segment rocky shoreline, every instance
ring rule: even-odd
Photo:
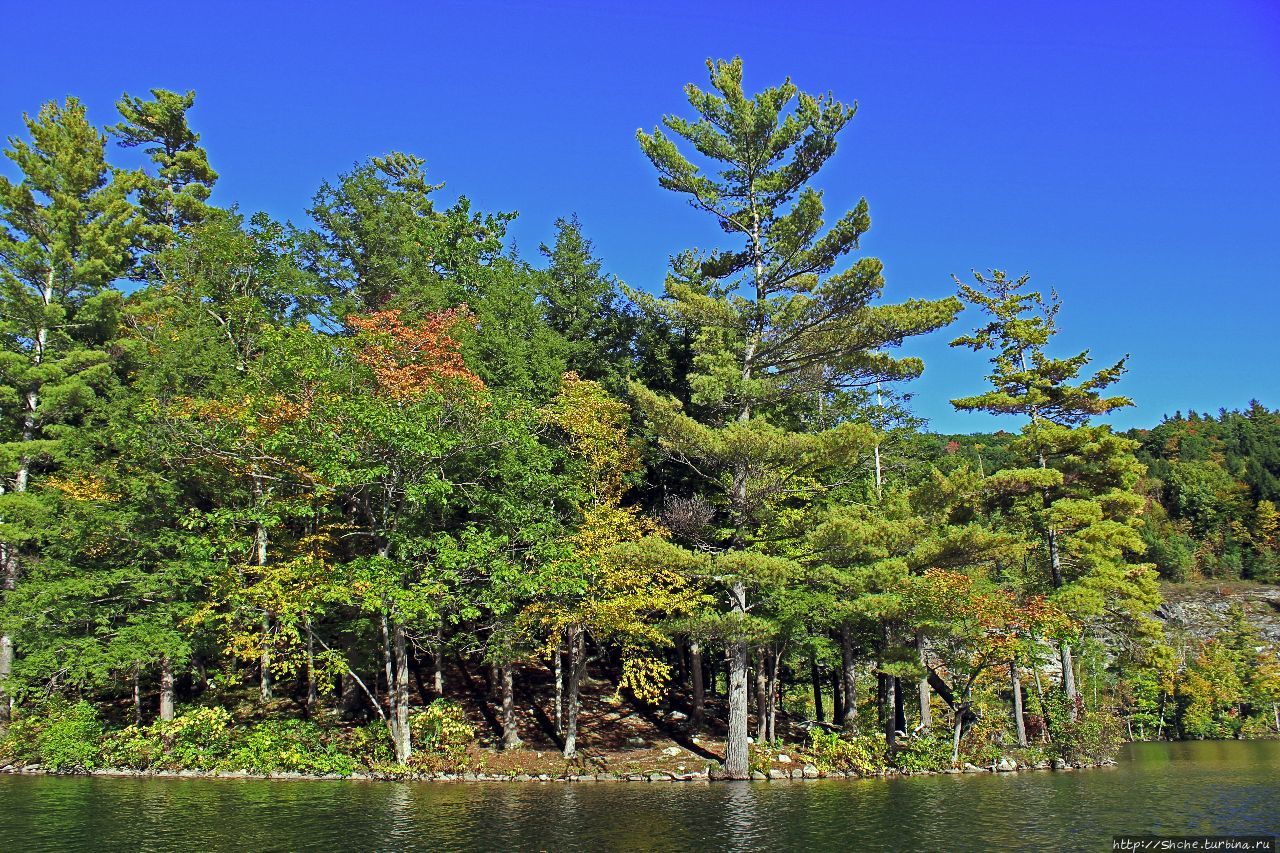
[[[268,773],[216,770],[142,770],[126,768],[103,768],[54,771],[37,764],[13,764],[0,767],[0,774],[23,775],[94,776],[100,777],[131,778],[328,781],[456,782],[571,782],[582,783],[605,782],[701,782],[728,781],[714,768],[682,773],[659,771],[627,773],[599,773],[575,775],[527,774],[499,774],[468,771],[456,772],[357,772],[349,774],[311,774],[289,771]],[[767,771],[753,771],[748,781],[759,782],[788,781],[813,781],[823,779],[892,778],[915,776],[1012,773],[1034,771],[1054,771],[1061,772],[1116,765],[1114,758],[1099,762],[1073,764],[1057,759],[1029,765],[1005,759],[992,765],[981,767],[968,763],[959,768],[913,771],[886,770],[868,774],[822,770],[810,763],[791,770],[774,768]]]

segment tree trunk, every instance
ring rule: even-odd
[[[748,647],[745,638],[736,635],[729,641],[728,730],[724,770],[729,779],[749,779],[749,760],[747,718],[747,689]],[[741,619],[747,614],[745,583],[740,579],[733,582],[734,611]]]
[[[856,725],[857,710],[856,695],[856,662],[853,645],[852,633],[848,624],[841,625],[842,676],[842,713],[840,722],[843,727],[850,730]]]
[[[557,734],[563,734],[565,713],[564,700],[564,692],[566,674],[564,670],[564,650],[562,641],[558,636],[553,655],[554,703],[554,729]]]
[[[919,708],[920,719],[919,726],[919,731],[928,731],[933,726],[931,703],[931,692],[927,676],[928,668],[925,637],[922,631],[917,631],[916,638],[917,649],[921,665],[926,673],[918,680]]]
[[[170,659],[166,656],[161,659],[159,703],[159,718],[164,721],[173,720],[175,715],[174,690],[174,673]]]
[[[441,629],[437,629],[433,654],[433,689],[438,697],[443,697],[445,692],[445,679],[444,675],[445,659],[445,651],[444,642]]]
[[[388,689],[392,699],[397,762],[403,764],[412,756],[412,748],[409,724],[409,687],[410,669],[406,633],[400,621],[396,620],[392,626],[392,651],[394,658],[394,687]]]
[[[777,741],[776,724],[780,699],[779,681],[780,677],[780,664],[783,651],[782,645],[777,645],[771,652],[771,656],[768,689],[768,716],[767,739],[771,743]]]
[[[14,662],[14,644],[11,636],[7,632],[0,635],[0,728],[7,724],[11,716],[11,698],[7,689],[7,683],[11,676]],[[0,588],[6,596],[16,588],[18,565],[8,545],[0,547]],[[5,596],[0,596],[1,602]]]
[[[841,675],[842,673],[842,667],[837,667],[832,669],[831,674],[831,686],[833,694],[833,698],[832,719],[833,723],[839,723],[843,721],[844,717],[843,697],[844,693]]]
[[[898,697],[898,691],[895,690],[897,679],[883,674],[880,679],[884,690],[884,716],[886,743],[888,749],[893,750],[896,744]]]
[[[586,671],[587,659],[585,651],[584,633],[580,629],[575,631],[569,646],[569,656],[567,702],[563,757],[572,759],[576,754],[576,743],[578,730],[579,700],[582,681]]]
[[[696,640],[691,640],[689,644],[691,684],[692,695],[691,723],[693,727],[701,726],[705,713],[705,695],[703,662],[700,643]]]
[[[815,710],[815,720],[820,723],[825,721],[821,675],[816,656],[811,659],[811,682],[812,686]]]
[[[318,687],[315,669],[315,639],[311,629],[310,618],[304,621],[307,637],[307,674],[306,697],[306,706],[309,714],[318,701]]]
[[[522,744],[517,728],[514,701],[513,665],[506,663],[500,667],[502,721],[503,730],[502,747],[505,751],[519,748]]]
[[[767,727],[768,689],[768,679],[766,673],[765,653],[763,647],[756,649],[755,660],[755,685],[756,727],[756,740],[761,741],[768,740]]]
[[[1070,717],[1073,722],[1078,720],[1077,706],[1076,701],[1077,691],[1072,656],[1070,644],[1063,640],[1060,649],[1062,672],[1062,687],[1068,701]]]
[[[954,720],[953,741],[952,764],[953,766],[958,764],[959,756],[959,749],[963,725],[963,714],[960,704],[954,708]]]
[[[272,620],[269,613],[263,616],[262,624],[263,632],[263,643],[260,664],[261,673],[260,682],[260,697],[264,703],[273,700],[271,644]],[[259,519],[254,525],[254,560],[261,576],[267,563],[268,549],[268,530]],[[260,476],[255,471],[252,475],[252,491],[255,509],[261,512],[263,508],[264,492]]]
[[[133,717],[135,724],[141,725],[143,712],[140,679],[140,665],[135,663],[132,675],[132,695]]]
[[[894,722],[895,732],[906,733],[906,717],[905,706],[906,702],[901,680],[898,676],[892,679],[892,684],[894,700],[893,706],[894,712]]]
[[[1024,716],[1022,694],[1022,688],[1016,660],[1011,660],[1009,668],[1010,672],[1014,720],[1018,746],[1023,747],[1028,746]]]

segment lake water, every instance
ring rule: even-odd
[[[419,850],[1109,850],[1112,834],[1280,834],[1280,741],[1144,744],[1127,747],[1117,767],[1082,771],[760,783],[397,783],[0,776],[0,850],[168,851]]]

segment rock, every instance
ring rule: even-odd
[[[1033,765],[1033,769],[1042,770],[1046,770],[1051,769],[1051,765],[1049,761],[1043,760]]]
[[[982,768],[978,767],[966,761],[963,766],[963,773],[976,773],[987,772]]]
[[[1071,765],[1067,762],[1058,758],[1054,758],[1051,764],[1052,769],[1062,771],[1068,771],[1072,769]]]
[[[772,780],[778,780],[789,779],[791,774],[787,771],[776,768],[771,768],[768,772],[768,778]]]
[[[648,781],[653,782],[661,782],[668,781],[672,778],[670,774],[655,771],[648,774]]]
[[[761,771],[756,770],[751,772],[750,776],[751,780],[756,781],[767,781],[769,777],[765,773]]]
[[[792,762],[792,759],[788,755],[780,753],[776,756],[775,761],[781,764],[788,764]]]
[[[628,748],[635,749],[642,749],[647,747],[647,743],[642,737],[634,736],[626,739],[625,744]]]
[[[682,749],[676,745],[662,750],[663,755],[671,757],[676,757],[682,754]]]
[[[996,765],[996,770],[999,772],[1009,772],[1016,771],[1018,768],[1016,763],[1007,757],[1002,757]]]
[[[688,715],[678,711],[672,711],[668,716],[668,720],[672,722],[682,722],[688,720]]]
[[[812,764],[805,764],[802,770],[803,778],[810,779],[818,778],[820,774],[818,768]]]

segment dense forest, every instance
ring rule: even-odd
[[[1171,645],[1158,618],[1162,581],[1280,580],[1280,414],[1255,403],[1242,412],[1168,417],[1156,428],[1119,434],[1098,420],[1132,402],[1113,392],[1129,364],[1091,365],[1089,353],[1055,354],[1059,298],[999,269],[964,277],[951,298],[886,300],[882,263],[858,252],[872,221],[865,199],[832,216],[814,183],[856,108],[785,84],[749,95],[739,60],[708,63],[710,88],[686,87],[689,110],[636,137],[662,188],[723,228],[724,246],[675,254],[662,288],[630,289],[609,275],[576,217],[566,215],[534,258],[519,256],[505,234],[516,213],[477,211],[464,195],[446,203],[421,158],[401,151],[375,157],[321,183],[300,226],[209,204],[218,175],[189,120],[196,96],[163,90],[121,98],[112,124],[96,126],[76,98],[45,104],[7,144],[10,177],[0,177],[0,727],[3,759],[67,768],[104,766],[315,770],[457,766],[545,741],[579,767],[620,744],[614,721],[631,709],[714,757],[719,774],[746,779],[788,749],[824,769],[937,768],[1019,754],[1030,760],[1096,760],[1123,737],[1261,737],[1280,729],[1280,661],[1240,613],[1227,633],[1191,648]],[[989,354],[991,367],[953,405],[1006,417],[1007,432],[940,437],[910,413],[910,384],[926,366],[898,349],[910,338],[950,328],[954,346]]]

